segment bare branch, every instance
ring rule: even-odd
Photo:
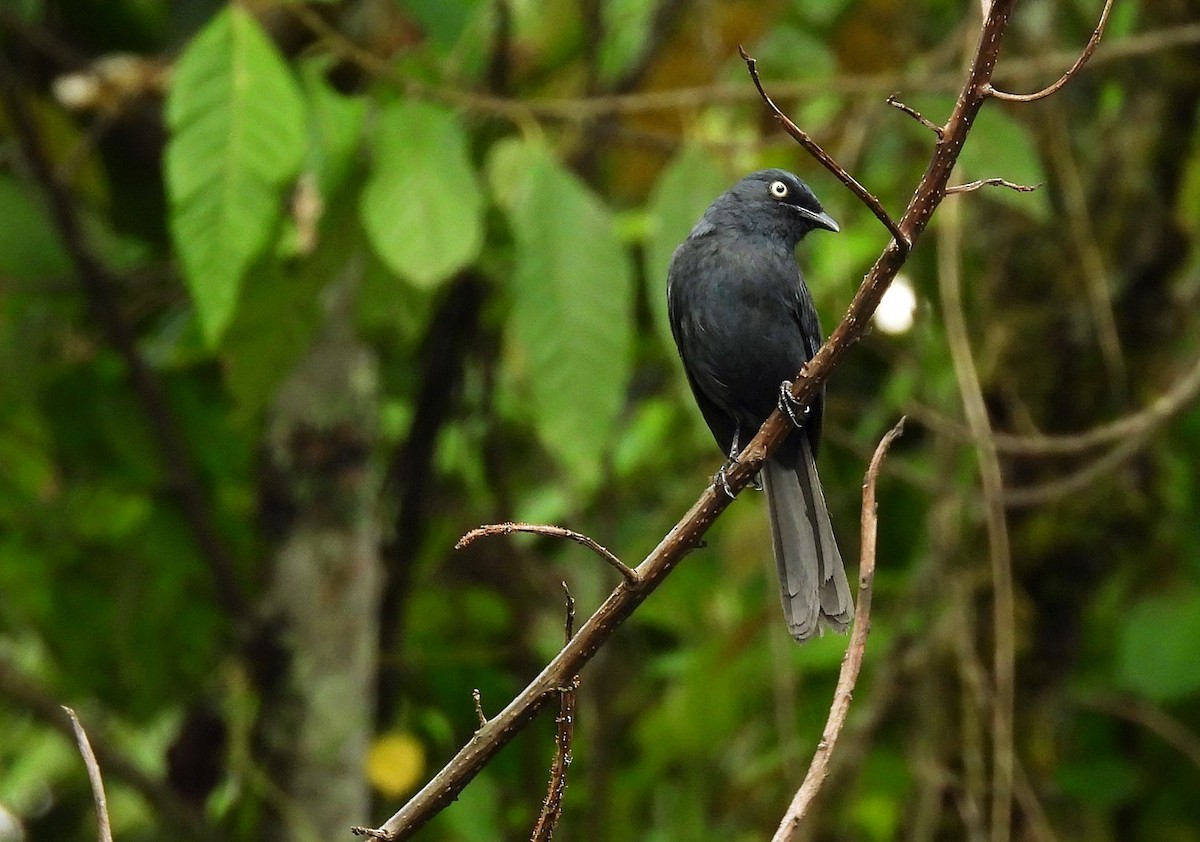
[[[843,661],[826,725],[806,776],[784,816],[773,838],[773,842],[787,842],[806,814],[826,778],[830,759],[846,720],[852,695],[862,666],[870,623],[872,588],[876,557],[877,517],[876,488],[879,472],[890,445],[903,431],[905,419],[901,420],[883,436],[876,449],[864,478],[861,521],[861,550],[858,601],[847,653]]]
[[[1036,101],[1051,96],[1067,84],[1082,68],[1092,56],[1100,42],[1114,0],[1106,0],[1099,21],[1083,51],[1069,70],[1064,73],[1056,82],[1036,92],[1029,94],[1013,94],[996,89],[989,84],[987,91],[988,95],[1003,101],[1024,103]]]
[[[944,136],[944,129],[926,118],[913,108],[902,102],[898,98],[898,92],[888,96],[885,101],[888,104],[907,114],[922,125],[930,130],[940,139]]]
[[[566,775],[572,761],[572,747],[576,693],[579,683],[579,676],[575,675],[569,685],[559,690],[560,705],[556,723],[555,755],[551,766],[547,794],[543,802],[542,809],[531,837],[531,842],[550,842],[560,817],[566,784]],[[566,603],[566,610],[564,626],[565,642],[569,643],[574,635],[575,604],[566,583],[562,582]]]
[[[1083,492],[1095,487],[1098,479],[1121,466],[1141,450],[1146,442],[1146,436],[1138,436],[1119,443],[1103,455],[1070,474],[1040,484],[1006,489],[1001,500],[1007,508],[1021,508],[1039,505],[1073,494]]]
[[[635,588],[639,583],[639,573],[622,562],[617,556],[590,537],[566,528],[550,525],[506,522],[478,527],[465,534],[455,545],[455,549],[462,549],[478,538],[501,534],[524,533],[532,533],[551,537],[566,538],[582,545],[593,551],[620,573],[628,585]]]
[[[739,45],[738,50],[763,101],[784,130],[857,196],[887,228],[899,248],[906,254],[911,246],[911,241],[887,212],[880,201],[856,180],[806,133],[781,111],[764,89],[758,73],[756,61]]]
[[[976,191],[983,187],[990,186],[1003,187],[1022,193],[1035,191],[1040,188],[1042,184],[1026,185],[1014,183],[1000,177],[995,177],[947,187],[945,191],[946,195],[964,193]]]
[[[113,842],[105,793],[100,769],[87,735],[74,710],[64,704],[62,708],[69,717],[78,746],[86,767],[96,810],[100,842]]]

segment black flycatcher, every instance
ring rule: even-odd
[[[816,468],[824,395],[817,395],[805,415],[797,418],[781,383],[794,376],[819,348],[822,340],[818,316],[795,259],[795,247],[813,229],[839,230],[810,189],[794,175],[778,168],[751,173],[716,199],[674,254],[667,277],[670,324],[691,388],[704,418],[720,446],[733,457],[779,404],[803,430],[788,437],[766,462],[762,471],[787,624],[796,641],[805,641],[826,628],[845,631],[852,611],[852,595],[835,541]],[[723,470],[716,482],[724,483]]]

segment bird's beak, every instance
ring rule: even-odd
[[[828,213],[824,212],[816,213],[807,209],[802,208],[798,208],[801,214],[808,218],[816,227],[825,229],[835,233],[839,232],[840,228],[834,219]]]

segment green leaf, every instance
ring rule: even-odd
[[[675,249],[686,237],[708,206],[729,184],[719,164],[700,145],[691,145],[684,148],[662,173],[649,198],[648,209],[653,220],[645,251],[646,288],[656,327],[666,347],[673,350],[674,344],[667,315],[666,296],[667,271]]]
[[[1134,606],[1127,614],[1119,639],[1117,678],[1124,686],[1157,701],[1170,701],[1191,695],[1200,689],[1200,671],[1197,667],[1196,641],[1200,639],[1200,593],[1192,591],[1148,598]]]
[[[374,169],[363,192],[360,209],[366,231],[376,252],[391,269],[423,287],[433,287],[475,259],[482,245],[484,201],[479,179],[470,162],[467,151],[467,136],[455,115],[444,107],[418,102],[398,102],[384,108],[377,121]]]
[[[492,172],[516,239],[516,264],[512,281],[512,310],[509,341],[530,390],[542,440],[581,485],[591,485],[599,476],[600,458],[611,438],[612,428],[623,402],[630,369],[633,282],[627,255],[617,235],[611,213],[575,176],[565,170],[542,145],[507,143],[494,150]],[[517,176],[505,185],[505,174]]]
[[[251,262],[264,248],[281,215],[280,186],[298,172],[305,145],[304,107],[296,85],[284,61],[250,14],[235,5],[215,17],[184,52],[174,75],[165,113],[172,136],[166,151],[166,180],[172,204],[171,230],[204,335],[214,345],[233,316],[243,275]]]
[[[29,280],[66,275],[70,272],[71,264],[57,238],[42,208],[22,191],[16,182],[0,175],[0,218],[5,221],[0,227],[0,276],[22,280]]]

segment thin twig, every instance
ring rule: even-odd
[[[869,630],[873,580],[875,569],[878,516],[876,498],[876,489],[879,472],[890,445],[903,431],[905,418],[901,418],[881,439],[870,462],[863,481],[861,524],[861,549],[858,598],[853,628],[840,672],[827,722],[805,778],[788,808],[773,838],[773,842],[787,842],[803,819],[826,778],[830,759],[846,720],[852,696],[862,664]]]
[[[561,815],[567,772],[572,762],[572,747],[576,693],[580,680],[577,674],[569,684],[559,690],[560,707],[556,722],[555,754],[552,763],[547,791],[538,820],[531,836],[531,842],[550,842]],[[565,580],[562,584],[566,602],[564,629],[565,642],[569,643],[574,636],[575,604]]]
[[[1036,92],[1029,94],[1013,94],[996,89],[989,84],[987,90],[988,95],[1003,101],[1027,103],[1043,99],[1055,93],[1068,83],[1082,68],[1092,56],[1100,42],[1114,0],[1106,0],[1099,21],[1083,51],[1072,66],[1054,83]]]
[[[456,542],[455,549],[462,549],[478,538],[501,534],[530,533],[572,540],[593,551],[620,573],[628,585],[636,587],[639,583],[639,573],[622,562],[617,556],[590,537],[569,529],[558,526],[509,522],[499,524],[485,525],[471,530]]]
[[[481,728],[487,725],[488,720],[482,709],[481,692],[477,687],[472,690],[472,696],[476,715]]]
[[[986,186],[993,186],[1004,187],[1019,192],[1031,192],[1040,188],[1042,184],[1028,185],[1018,184],[999,177],[995,177],[974,181],[964,184],[947,187],[945,191],[946,195],[972,192]]]
[[[898,93],[893,93],[886,98],[885,102],[908,115],[935,134],[940,140],[944,135],[944,129],[925,117],[913,108],[904,103],[898,99]]]
[[[785,131],[856,195],[873,213],[888,230],[903,254],[911,248],[911,240],[887,212],[880,201],[864,187],[827,153],[803,130],[781,111],[764,89],[757,68],[757,62],[739,44],[738,51],[762,100]]]
[[[69,717],[78,746],[86,768],[92,792],[97,818],[100,842],[113,842],[105,792],[100,769],[87,735],[73,708],[63,705],[62,708]]]

